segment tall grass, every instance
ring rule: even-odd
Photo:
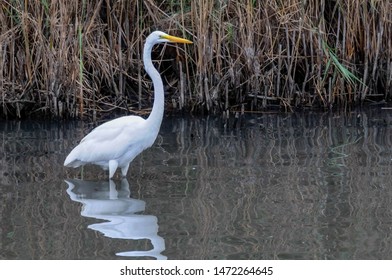
[[[146,1],[129,0],[117,1],[3,0],[0,6],[0,103],[3,117],[22,117],[34,114],[62,117],[99,117],[116,112],[126,113],[151,108],[151,82],[144,72],[141,57],[145,37],[152,31],[158,29],[191,39],[195,44],[191,46],[160,46],[155,49],[156,64],[162,74],[166,86],[168,110],[205,111],[210,112],[254,111],[272,107],[289,110],[297,107],[328,108],[356,105],[365,102],[390,101],[392,93],[392,2],[387,0],[373,1],[324,0],[306,1],[203,0],[199,1],[184,0]]]

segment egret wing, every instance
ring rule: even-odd
[[[81,140],[80,144],[73,149],[65,161],[64,165],[71,166],[79,166],[88,163],[97,163],[104,162],[121,157],[124,154],[134,145],[143,141],[143,134],[139,132],[145,120],[142,118],[133,116],[119,118],[105,123],[92,130],[92,131]]]

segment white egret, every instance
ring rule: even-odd
[[[158,134],[162,121],[164,110],[164,94],[163,83],[159,73],[153,65],[151,58],[151,53],[152,49],[155,44],[169,42],[177,43],[192,44],[189,40],[169,35],[160,31],[154,31],[146,39],[144,47],[143,58],[145,70],[152,80],[154,91],[154,99],[152,111],[146,120],[138,116],[124,116],[104,123],[93,130],[81,140],[81,141],[70,153],[65,160],[64,166],[75,168],[87,164],[93,164],[101,166],[105,170],[109,169],[109,178],[112,178],[117,168],[121,168],[122,176],[126,176],[131,161],[144,150],[152,146]]]

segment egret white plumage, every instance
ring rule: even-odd
[[[152,110],[148,118],[144,119],[138,116],[126,116],[115,119],[102,124],[94,129],[87,135],[80,142],[69,154],[65,160],[64,166],[75,168],[87,164],[93,164],[101,166],[105,170],[109,169],[109,178],[112,178],[117,168],[121,168],[121,173],[125,178],[131,161],[144,150],[152,146],[158,134],[162,121],[164,110],[164,94],[163,83],[159,73],[153,65],[151,58],[151,53],[152,49],[155,44],[168,42],[177,43],[192,44],[189,40],[169,35],[160,31],[153,31],[146,39],[143,54],[143,58],[145,70],[152,80],[154,91],[154,101]]]

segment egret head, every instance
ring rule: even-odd
[[[169,42],[176,43],[192,44],[192,42],[186,39],[185,39],[178,37],[169,35],[161,31],[154,31],[147,37],[146,42],[147,43],[153,44]]]

